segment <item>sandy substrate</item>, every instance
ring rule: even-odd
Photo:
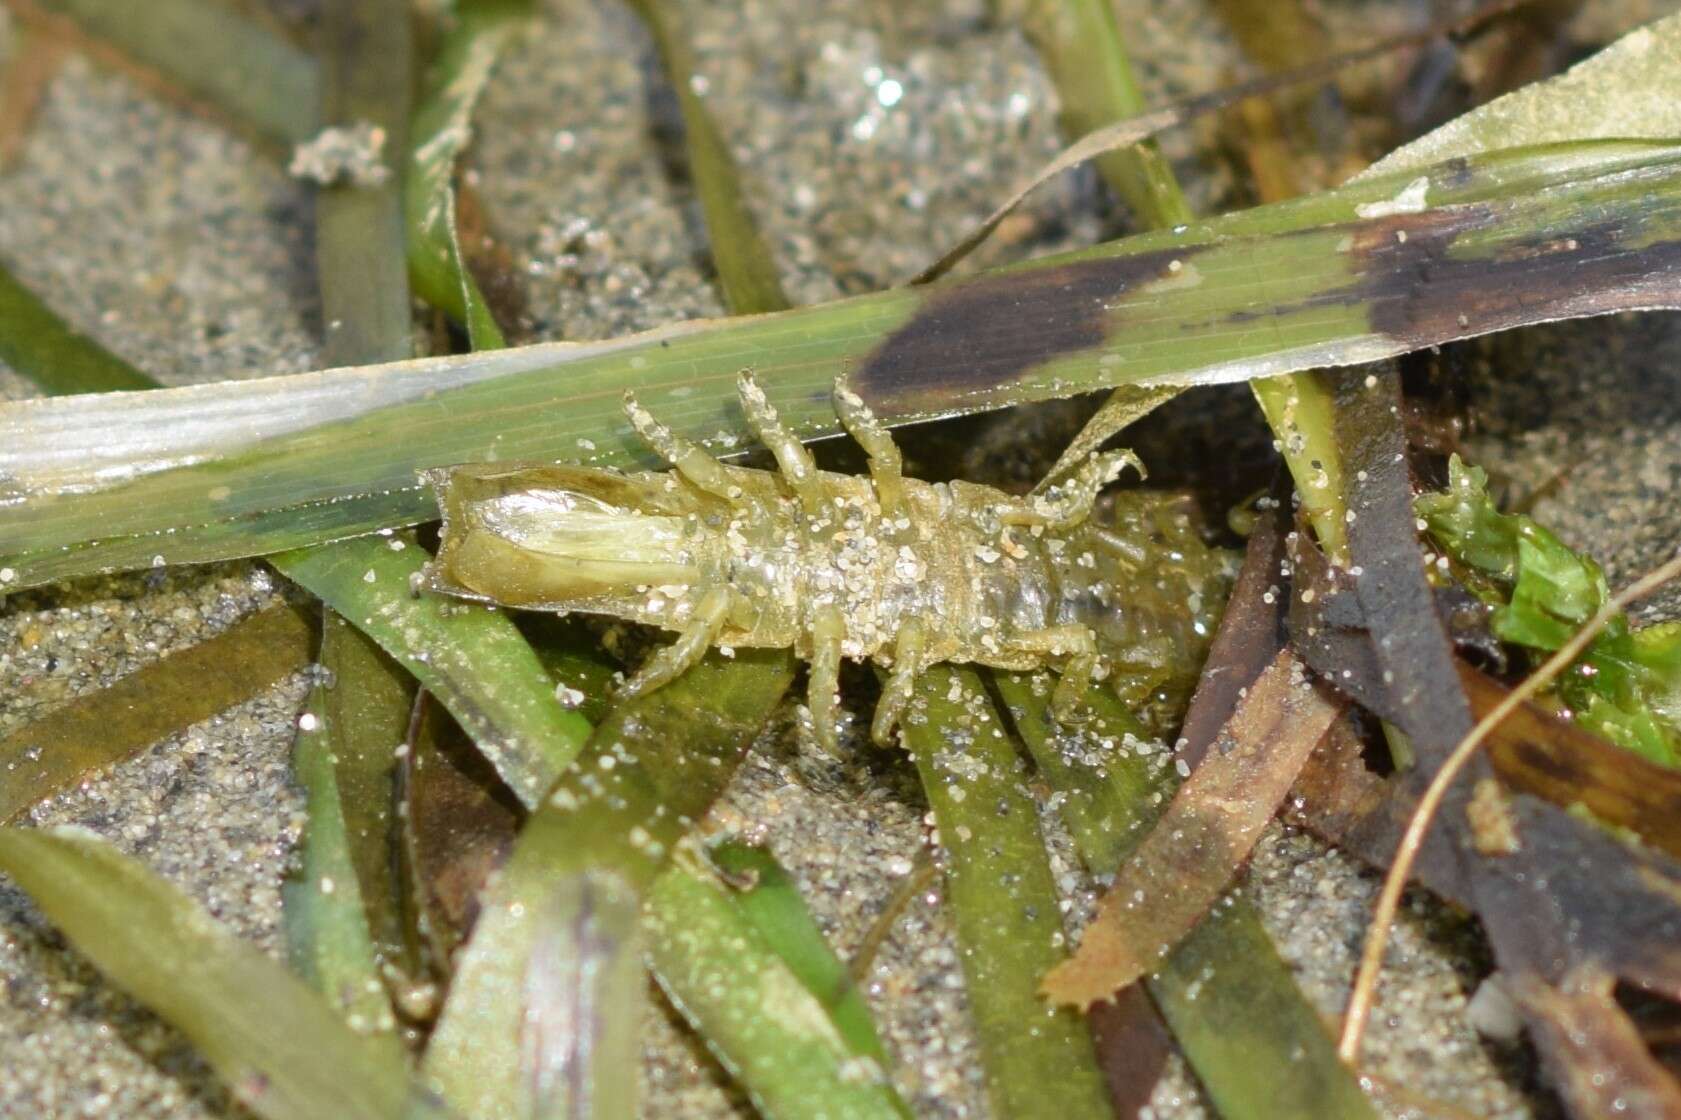
[[[979,0],[935,5],[789,0],[696,0],[687,5],[708,96],[737,151],[794,299],[811,302],[894,283],[913,272],[1058,147],[1054,94],[1023,40],[986,24]],[[269,157],[74,57],[56,80],[18,165],[0,177],[0,257],[73,322],[169,384],[310,369],[318,355],[308,193]],[[556,3],[503,67],[486,99],[472,180],[526,282],[528,338],[601,338],[682,318],[717,314],[694,198],[671,177],[654,125],[669,118],[646,41],[625,9],[604,0]],[[1465,351],[1483,431],[1473,451],[1524,490],[1567,469],[1566,483],[1537,510],[1625,582],[1673,549],[1681,534],[1673,488],[1681,463],[1681,330],[1675,317],[1646,316],[1527,332]],[[141,858],[269,952],[280,952],[278,888],[298,833],[300,802],[286,759],[305,682],[295,678],[34,812],[35,824],[85,824]],[[103,983],[10,887],[0,887],[0,1116],[194,1118],[235,1113],[178,1035]],[[840,952],[852,951],[912,866],[923,843],[925,806],[902,759],[861,748],[844,767],[820,758],[783,717],[735,782],[715,822],[767,842],[797,876]],[[256,563],[91,580],[11,597],[0,610],[0,734],[220,628],[282,594],[282,581]],[[1485,1117],[1548,1114],[1521,1050],[1488,1045],[1466,1022],[1465,1000],[1488,966],[1473,927],[1423,899],[1401,923],[1367,1052],[1378,1080]],[[920,1116],[987,1116],[954,943],[935,888],[922,893],[892,930],[868,990],[898,1064],[897,1079]],[[1303,987],[1328,1016],[1340,1009],[1376,883],[1338,854],[1277,828],[1258,853],[1251,890]],[[1234,48],[1210,37],[1203,5],[1123,2],[1153,98],[1204,89],[1236,69]],[[733,1116],[745,1108],[704,1053],[664,1018],[649,1026],[649,1115]],[[1041,193],[993,261],[1089,242],[1106,230],[1095,176],[1074,175]],[[1262,439],[1240,391],[1196,395],[1177,415],[1189,427],[1208,415],[1246,417],[1238,432],[1203,421],[1198,447]],[[1228,180],[1201,160],[1195,131],[1169,143],[1199,207],[1220,206]],[[1158,1117],[1205,1115],[1195,1084],[1176,1070],[1157,1092]],[[27,395],[27,384],[0,368],[0,395]],[[1353,5],[1393,20],[1395,5]],[[0,56],[12,40],[0,14]]]

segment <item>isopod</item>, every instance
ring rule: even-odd
[[[833,401],[843,426],[868,454],[869,478],[818,471],[808,451],[782,424],[750,372],[739,377],[740,400],[751,431],[776,459],[776,472],[726,465],[660,423],[627,392],[624,403],[632,428],[674,471],[633,472],[558,464],[476,464],[426,471],[444,515],[441,547],[425,578],[433,590],[517,608],[614,616],[678,632],[621,688],[621,697],[646,693],[677,677],[711,647],[790,647],[810,664],[809,706],[818,740],[832,750],[837,742],[838,675],[842,658],[873,660],[889,671],[870,731],[885,744],[910,703],[917,675],[939,662],[973,662],[1002,669],[1060,669],[1051,704],[1059,719],[1073,719],[1087,687],[1103,678],[1155,679],[1207,642],[1226,572],[1220,564],[1180,563],[1165,576],[1147,562],[1165,546],[1091,517],[1099,492],[1138,460],[1128,452],[1094,453],[1061,483],[1024,497],[970,482],[929,483],[905,477],[897,445],[860,399],[838,382]],[[1189,532],[1164,550],[1176,560],[1203,546]]]

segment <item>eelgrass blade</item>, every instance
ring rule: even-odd
[[[319,116],[319,77],[315,59],[266,25],[248,16],[229,0],[61,0],[8,0],[9,5],[27,17],[65,18],[97,47],[108,46],[130,63],[152,73],[161,84],[268,139],[287,144],[302,143],[315,133]]]
[[[327,366],[347,366],[412,357],[412,322],[404,229],[403,180],[413,69],[412,6],[405,0],[338,0],[323,8],[320,38],[324,125],[336,128],[371,127],[370,137],[379,137],[376,165],[365,175],[320,185],[316,195],[316,245],[317,279],[325,328],[324,350]]]
[[[51,395],[151,389],[159,383],[119,357],[89,336],[74,329],[17,280],[9,271],[0,265],[0,360]]]
[[[396,808],[396,756],[407,735],[417,688],[415,679],[374,642],[327,607],[319,663],[324,677],[309,708],[319,721],[317,733],[329,743],[339,806],[370,934],[379,957],[411,977],[419,974],[421,964],[395,865],[400,848],[398,812]]]
[[[1337,1059],[1332,1041],[1318,1013],[1301,992],[1269,936],[1253,903],[1236,893],[1210,913],[1180,944],[1147,986],[1223,1120],[1291,1120],[1310,1116],[1320,1120],[1375,1120],[1381,1113],[1361,1089],[1359,1076]]]
[[[60,39],[37,27],[25,24],[15,28],[11,53],[0,71],[0,175],[10,170],[28,138],[49,87],[61,69],[67,50]]]
[[[325,548],[277,554],[268,558],[282,573],[317,596],[376,642],[438,699],[469,733],[515,795],[528,807],[534,807],[582,748],[590,730],[582,716],[562,706],[540,661],[510,620],[499,611],[414,593],[413,584],[428,556],[411,537],[400,535],[353,540]]]
[[[293,774],[306,796],[308,822],[301,845],[299,865],[282,888],[282,904],[290,959],[295,971],[316,989],[354,1032],[388,1051],[387,1059],[402,1061],[394,1013],[379,967],[379,953],[370,928],[354,852],[359,845],[380,844],[387,836],[357,837],[350,829],[336,772],[338,750],[349,747],[328,715],[329,684],[318,682],[300,722],[292,757]],[[346,626],[330,619],[324,638],[324,660],[331,655],[331,646],[354,639]],[[357,689],[360,683],[352,675],[333,682],[332,689]]]
[[[401,1060],[376,1043],[353,1032],[321,998],[260,951],[223,929],[190,898],[105,842],[79,828],[48,831],[0,828],[0,869],[10,876],[89,959],[115,982],[188,1036],[244,1105],[266,1120],[378,1120],[441,1115],[424,1101],[413,1097]]]
[[[740,884],[730,900],[744,921],[787,966],[822,1007],[854,1055],[869,1058],[885,1069],[889,1060],[877,1034],[866,1003],[847,966],[838,959],[804,902],[794,881],[768,850],[736,841],[726,841],[708,848],[708,860],[727,875],[731,886]]]
[[[0,821],[11,820],[45,798],[55,796],[154,743],[256,695],[310,663],[315,642],[311,621],[297,608],[284,604],[269,607],[233,625],[221,634],[135,670],[106,688],[78,697],[0,740]]]
[[[1085,864],[1097,874],[1111,874],[1149,830],[1175,785],[1171,752],[1156,745],[1142,723],[1106,691],[1093,690],[1087,701],[1093,719],[1077,727],[1057,722],[1048,705],[1053,681],[1047,673],[999,671],[991,678],[1019,737],[1027,748],[1039,773],[1053,790],[1065,795],[1058,809]]]
[[[907,1114],[879,1063],[859,1057],[822,1004],[716,879],[680,861],[653,885],[647,924],[651,960],[662,989],[746,1091],[760,1114],[770,1120],[902,1120]]]
[[[766,316],[672,327],[614,342],[542,345],[455,358],[106,398],[0,405],[0,514],[1,562],[22,586],[100,570],[258,553],[435,517],[435,503],[414,479],[416,468],[495,458],[647,463],[620,411],[620,391],[636,386],[646,407],[684,434],[720,443],[747,435],[734,405],[735,373],[750,364],[786,422],[804,439],[837,430],[829,398],[834,378],[851,363],[851,385],[884,420],[899,423],[1126,384],[1208,384],[1357,361],[1536,321],[1681,304],[1681,154],[1667,145],[1587,144],[1478,157],[1425,174],[1424,209],[1411,210],[1417,174],[1389,178],[1117,242],[959,282],[882,293]]]
[[[532,945],[516,997],[521,1010],[519,1076],[532,1120],[635,1120],[639,1115],[639,1069],[642,1057],[642,1033],[647,1014],[647,985],[641,928],[642,894],[610,872],[586,872],[557,878],[532,918]]]
[[[1145,112],[1147,108],[1128,58],[1113,4],[1108,0],[1030,0],[1022,13],[1022,26],[1044,62],[1057,91],[1064,134],[1072,139]],[[1164,156],[1153,140],[1098,157],[1096,164],[1105,181],[1147,228],[1163,228],[1190,222],[1194,216]]]
[[[940,665],[921,677],[901,736],[920,773],[946,853],[946,901],[957,931],[969,1001],[981,1049],[989,1097],[998,1116],[1058,1120],[1108,1116],[1107,1095],[1083,1018],[1067,1008],[1049,1008],[1039,994],[1040,977],[1067,955],[1063,947],[1062,914],[1034,804],[1023,782],[1023,768],[974,668]]]
[[[794,676],[794,661],[786,651],[739,650],[734,661],[713,653],[674,682],[615,710],[592,736],[590,749],[565,775],[523,828],[511,857],[489,890],[472,937],[458,960],[456,976],[424,1061],[426,1078],[451,1106],[467,1116],[519,1116],[531,1103],[531,1083],[521,1075],[523,1000],[509,996],[522,990],[543,922],[565,924],[548,910],[565,890],[576,905],[585,879],[605,875],[641,897],[668,862],[673,850],[719,794]],[[579,1046],[612,1029],[623,1016],[636,1014],[645,986],[639,980],[631,991],[598,992],[593,1004],[603,1012],[579,1027]],[[618,1075],[634,1079],[634,1068]]]
[[[1288,1120],[1306,1116],[1368,1120],[1377,1114],[1351,1071],[1338,1060],[1332,1040],[1274,948],[1254,907],[1241,893],[1231,894],[1203,920],[1145,983],[1202,1084],[1225,1120]],[[994,680],[1017,729],[1041,773],[1055,791],[1064,795],[1063,818],[1083,863],[1095,875],[1111,875],[1161,813],[1178,781],[1170,751],[1140,749],[1134,716],[1104,690],[1089,694],[1090,722],[1078,729],[1061,728],[1047,710],[1049,690],[1026,673],[997,673]],[[1092,750],[1107,739],[1107,750]]]
[[[502,348],[505,339],[464,259],[459,242],[454,177],[456,160],[471,139],[471,115],[499,56],[532,11],[530,0],[461,0],[455,6],[429,72],[410,128],[410,151],[403,189],[408,238],[408,267],[416,296],[466,328],[473,351]]]
[[[790,306],[779,279],[771,252],[745,200],[740,175],[725,138],[696,89],[696,67],[678,6],[666,0],[627,0],[647,25],[682,114],[689,169],[704,215],[710,253],[717,270],[728,308],[737,315],[781,310]]]

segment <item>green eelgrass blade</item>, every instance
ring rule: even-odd
[[[1037,807],[1022,782],[1021,764],[974,668],[940,665],[923,676],[901,734],[921,776],[947,856],[946,895],[956,929],[990,1097],[999,1116],[1061,1120],[1109,1115],[1108,1098],[1083,1018],[1068,1008],[1049,1008],[1037,991],[1044,972],[1065,958],[1060,902],[1038,824]]]
[[[1127,54],[1111,0],[1030,0],[1022,14],[1022,26],[1044,62],[1058,93],[1064,134],[1076,138],[1147,111]],[[1095,162],[1105,181],[1147,228],[1163,228],[1190,222],[1194,216],[1166,160],[1153,140],[1100,156]]]
[[[714,653],[672,683],[615,710],[591,737],[590,748],[565,775],[522,830],[512,856],[489,891],[469,945],[460,956],[451,991],[426,1055],[425,1076],[450,1104],[467,1116],[514,1116],[532,1098],[529,1078],[520,1075],[524,999],[510,996],[526,986],[540,929],[539,919],[557,904],[557,884],[566,883],[574,908],[585,898],[584,880],[600,876],[605,891],[613,882],[642,897],[676,848],[719,793],[793,678],[795,662],[786,651],[741,650],[733,661]],[[598,998],[599,1013],[577,1026],[581,1046],[600,1032],[612,1032],[625,1015],[636,1013],[641,983],[631,993],[597,993],[625,1003],[616,1012]]]
[[[682,115],[689,168],[703,211],[710,251],[730,310],[737,315],[782,310],[791,305],[780,283],[772,255],[745,201],[739,171],[730,153],[727,141],[695,88],[696,67],[677,5],[665,0],[627,0],[648,27]]]
[[[151,389],[159,383],[85,335],[73,329],[5,269],[0,266],[0,360],[50,394],[70,394]]]
[[[161,76],[164,82],[267,138],[291,145],[311,138],[319,121],[319,78],[316,60],[265,25],[252,19],[224,0],[53,0],[9,0],[24,15],[42,14],[69,19],[84,35],[113,47],[128,59]]]
[[[0,821],[13,819],[44,798],[54,796],[159,740],[253,696],[310,663],[314,644],[311,622],[291,605],[276,605],[244,619],[218,635],[138,669],[105,688],[77,698],[0,740]]]
[[[823,1120],[829,1118],[900,1120],[908,1115],[878,1061],[860,1057],[822,1004],[716,879],[680,861],[653,884],[647,921],[652,965],[663,990],[748,1093],[759,1113],[769,1120]]]
[[[528,806],[534,807],[583,746],[590,729],[583,717],[561,706],[541,662],[506,616],[493,609],[413,593],[411,584],[428,557],[411,538],[396,535],[345,542],[328,548],[277,554],[268,558],[281,572],[313,593],[378,643],[440,701],[466,729],[512,791]]]
[[[1199,923],[1146,984],[1203,1085],[1226,1120],[1285,1120],[1305,1116],[1370,1120],[1377,1112],[1359,1088],[1357,1076],[1340,1062],[1317,1014],[1301,993],[1272,944],[1254,908],[1241,894],[1233,894]],[[1065,797],[1063,817],[1083,862],[1094,874],[1111,874],[1149,830],[1178,782],[1169,750],[1146,751],[1127,736],[1136,734],[1137,722],[1121,704],[1101,689],[1088,694],[1091,722],[1070,733],[1051,719],[1046,700],[1050,690],[1028,673],[999,673],[993,677],[1017,730],[1044,778]],[[1096,767],[1087,761],[1096,754],[1103,759]]]
[[[327,1004],[263,953],[220,927],[193,901],[140,864],[84,830],[65,828],[45,832],[27,829],[0,829],[0,866],[105,974],[188,1036],[243,1103],[266,1120],[387,1120],[440,1113],[414,1099],[401,1061],[378,1044],[351,1031]]]
[[[301,722],[292,757],[293,774],[307,797],[308,824],[302,840],[300,865],[282,889],[283,914],[293,970],[309,982],[358,1034],[389,1050],[389,1058],[402,1061],[395,1017],[378,965],[379,952],[372,935],[360,884],[361,872],[354,854],[357,848],[386,840],[386,833],[357,836],[349,824],[336,771],[341,752],[355,749],[329,715],[329,693],[334,689],[353,690],[361,684],[352,674],[329,684],[317,683]],[[329,618],[324,636],[323,661],[332,655],[331,646],[358,639],[340,622]]]
[[[893,424],[1132,383],[1210,384],[1383,356],[1533,321],[1681,303],[1681,153],[1665,145],[1587,144],[1489,155],[1438,167],[1423,178],[1427,209],[1411,211],[1405,199],[1419,197],[1413,172],[1118,242],[957,282],[876,294],[772,315],[673,327],[615,342],[537,346],[421,362],[142,394],[0,405],[1,563],[22,586],[108,569],[259,553],[434,517],[437,508],[412,473],[420,467],[486,459],[560,459],[623,464],[648,462],[620,412],[620,391],[636,386],[643,404],[682,433],[722,446],[746,434],[733,402],[736,371],[751,364],[785,420],[804,439],[836,432],[829,394],[835,377],[850,365],[852,387]],[[111,433],[139,431],[125,447]]]
[[[403,202],[403,159],[410,112],[409,95],[412,79],[412,6],[405,0],[338,0],[323,9],[321,44],[324,124],[336,127],[371,126],[383,140],[379,155],[384,176],[378,182],[353,180],[322,185],[316,195],[316,243],[317,277],[325,324],[325,364],[340,367],[412,357],[412,317],[406,259]]]
[[[1305,1116],[1334,1120],[1375,1120],[1381,1113],[1361,1089],[1359,1075],[1337,1059],[1334,1046],[1316,1010],[1307,1002],[1274,945],[1252,902],[1235,894],[1208,914],[1167,959],[1159,973],[1148,981],[1149,990],[1221,1117],[1227,1120],[1292,1120]]]
[[[397,751],[408,733],[417,690],[415,679],[372,641],[330,608],[326,609],[319,663],[325,677],[310,705],[334,758],[334,779],[370,935],[380,957],[413,977],[421,972],[416,941],[401,895],[403,887],[394,867],[400,821],[395,807]]]
[[[729,898],[742,919],[784,963],[817,1000],[854,1055],[869,1058],[885,1069],[889,1060],[877,1034],[866,1003],[847,966],[838,959],[802,899],[795,882],[769,851],[732,840],[708,847],[708,860],[735,882],[746,884]]]
[[[456,4],[431,67],[411,124],[410,153],[404,186],[404,204],[408,233],[408,267],[415,292],[421,299],[466,327],[473,351],[500,349],[505,340],[464,260],[459,242],[454,177],[456,160],[471,139],[471,114],[498,57],[532,11],[530,0],[463,0]]]

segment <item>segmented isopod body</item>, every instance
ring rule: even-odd
[[[632,427],[676,470],[634,473],[563,465],[469,465],[426,472],[444,513],[442,547],[427,576],[431,589],[520,608],[611,615],[680,632],[677,641],[657,652],[623,688],[631,696],[657,687],[681,673],[711,646],[789,647],[811,663],[810,706],[819,740],[834,746],[840,659],[872,659],[891,669],[871,730],[884,743],[910,700],[916,676],[935,662],[974,662],[1005,669],[1060,668],[1053,708],[1068,716],[1091,681],[1112,675],[1154,676],[1205,642],[1221,597],[1222,566],[1187,564],[1174,569],[1174,586],[1139,587],[1134,579],[1149,557],[1149,542],[1089,517],[1099,491],[1136,459],[1124,452],[1093,455],[1063,483],[1026,498],[973,483],[930,484],[902,476],[898,448],[857,397],[838,384],[835,400],[842,423],[870,455],[870,478],[817,471],[806,449],[782,427],[757,384],[744,372],[739,389],[748,424],[779,462],[775,472],[724,465],[659,423],[626,394]],[[1201,542],[1179,541],[1175,557]]]

